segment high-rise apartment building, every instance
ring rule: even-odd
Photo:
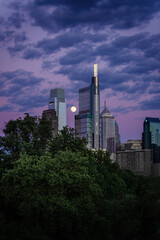
[[[116,153],[116,143],[115,126],[115,120],[114,116],[110,113],[106,106],[106,102],[105,100],[104,107],[104,108],[102,112],[101,113],[101,148],[106,150],[110,153]]]
[[[160,119],[158,118],[154,118],[146,117],[146,118],[143,125],[142,142],[143,142],[142,145],[143,149],[151,149],[151,158],[154,163],[159,162],[160,162]]]
[[[98,66],[96,63],[94,66],[94,75],[92,78],[90,86],[83,88],[79,89],[79,114],[75,116],[75,127],[79,135],[80,138],[85,137],[88,143],[87,146],[89,148],[99,149],[100,147],[100,100],[99,87],[98,70]]]
[[[67,124],[66,115],[66,106],[65,93],[64,89],[60,88],[54,88],[56,89],[51,89],[50,92],[49,105],[49,109],[55,109],[56,113],[56,115],[58,118],[58,130],[62,130],[64,126],[68,125]]]

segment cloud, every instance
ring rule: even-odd
[[[27,39],[28,41],[28,39],[25,32],[21,32],[23,33],[16,34],[14,35],[14,39],[15,43],[20,42],[25,42]]]
[[[16,31],[10,30],[6,30],[8,31],[1,30],[0,35],[0,42],[2,42],[6,44],[7,42],[7,45],[9,41],[10,43],[12,40],[15,42],[15,46],[16,45],[20,43],[22,43],[28,40],[28,39],[25,32],[20,33],[16,33]]]
[[[38,95],[33,95],[19,96],[17,99],[16,97],[12,98],[13,105],[14,104],[15,104],[19,106],[19,110],[20,112],[24,112],[30,109],[34,108],[43,107],[47,105],[48,101],[48,95],[44,94],[45,95],[40,94]]]
[[[20,84],[22,86],[28,86],[32,85],[32,86],[37,84],[43,81],[45,79],[41,78],[40,78],[33,76],[33,73],[31,72],[26,71],[22,69],[19,69],[15,71],[3,72],[0,74],[0,77],[3,84],[5,81],[6,87],[9,81],[12,84]]]
[[[157,95],[152,98],[148,100],[149,99],[140,102],[140,109],[143,110],[160,110],[160,95]]]
[[[38,59],[42,56],[42,53],[34,49],[26,49],[28,50],[24,51],[23,58],[27,60],[31,60]]]
[[[23,22],[24,24],[25,20],[24,15],[18,12],[15,12],[13,13],[12,14],[8,19],[8,24],[12,26],[13,26],[18,29],[21,28]]]
[[[42,69],[47,70],[53,70],[53,69],[55,66],[56,65],[54,61],[45,60],[47,61],[43,61],[42,65]]]
[[[23,51],[26,47],[26,45],[21,44],[17,44],[13,47],[9,47],[7,48],[9,52],[12,56],[14,56],[18,53]]]
[[[116,108],[112,108],[111,111],[111,112],[115,113],[119,113],[126,114],[130,112],[131,111],[137,110],[138,108],[138,106],[129,106],[125,107],[121,105],[117,106]]]
[[[14,106],[10,104],[6,104],[2,106],[0,106],[0,112],[4,112],[4,111],[8,112],[12,112],[14,110]]]
[[[148,22],[160,9],[160,4],[159,0],[149,1],[151,0],[144,0],[138,1],[132,0],[128,1],[108,0],[88,0],[90,1],[80,0],[75,1],[71,0],[67,1],[63,0],[57,1],[59,0],[54,1],[48,0],[47,1],[41,0],[35,0],[34,5],[30,5],[29,9],[30,15],[34,20],[34,24],[37,25],[50,32],[54,32],[59,31],[62,29],[66,29],[73,28],[81,26],[85,27],[89,27],[93,29],[102,29],[106,26],[110,26],[116,29],[129,29],[143,24]]]
[[[105,40],[105,35],[103,34],[98,34],[96,35],[77,31],[70,31],[61,34],[52,39],[48,38],[46,38],[38,42],[35,47],[43,50],[45,54],[51,54],[58,51],[62,48],[68,48],[72,47],[77,46],[83,42],[87,42],[87,40],[90,44],[93,43],[101,42]]]
[[[149,90],[149,94],[160,94],[160,85],[153,85]]]
[[[88,0],[87,2],[84,0],[79,1],[69,0],[67,2],[64,0],[54,0],[56,1],[48,0],[35,0],[35,4],[38,6],[66,6],[70,7],[74,9],[79,9],[83,8],[87,9],[90,8],[96,4],[96,2],[100,2],[101,1],[93,0]]]
[[[35,77],[32,72],[28,72],[23,70],[19,70],[7,72],[4,72],[0,74],[0,81],[1,87],[0,92],[0,96],[3,96],[8,97],[9,106],[11,103],[21,109],[24,108],[26,111],[28,107],[29,108],[37,107],[46,105],[46,104],[48,97],[40,91],[39,90],[40,85],[44,80],[43,78],[39,77]],[[5,106],[8,106],[6,104],[4,107],[5,110]]]
[[[60,56],[59,63],[62,65],[73,65],[86,62],[94,61],[95,57],[92,55],[94,55],[94,51],[92,45],[90,44],[82,44],[81,47],[78,47],[73,50],[69,51],[68,53],[61,57]]]
[[[65,34],[63,34],[53,39],[44,39],[38,42],[36,46],[38,48],[42,49],[46,54],[50,54],[61,49],[62,48],[66,48],[71,47],[76,43],[78,43],[82,41],[82,38],[79,38],[78,35],[74,34],[75,35],[71,35],[67,33]]]

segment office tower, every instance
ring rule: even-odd
[[[48,110],[44,110],[42,114],[42,116],[44,116],[49,120],[51,120],[52,124],[52,134],[53,138],[56,137],[57,133],[58,135],[58,116],[57,118],[55,109],[50,109]]]
[[[65,93],[64,89],[58,88],[54,88],[56,89],[51,89],[50,92],[49,105],[49,109],[55,109],[56,113],[56,115],[58,118],[58,131],[62,130],[64,126],[68,125],[67,124],[66,117],[66,106]]]
[[[118,123],[115,121],[115,136],[116,146],[116,150],[119,148],[120,144],[121,140],[120,142],[120,136]]]
[[[94,66],[94,76],[92,77],[90,86],[83,88],[79,89],[79,114],[75,116],[75,127],[79,135],[80,138],[85,137],[88,143],[87,146],[89,148],[99,149],[100,145],[100,109],[100,102],[99,87],[98,70],[98,66],[96,63]]]
[[[104,108],[102,112],[101,113],[101,148],[106,150],[110,153],[116,153],[116,147],[115,130],[115,121],[114,117],[109,111],[106,106],[106,102],[105,100],[104,107]]]
[[[154,163],[159,162],[160,162],[160,119],[158,118],[154,118],[146,117],[146,118],[143,125],[142,142],[143,142],[142,145],[143,149],[151,149],[151,158]]]

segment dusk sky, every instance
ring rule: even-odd
[[[97,62],[99,70],[99,77],[101,93],[101,112],[106,99],[107,107],[114,116],[119,125],[121,137],[121,141],[124,142],[129,139],[141,139],[144,117],[160,117],[160,0],[42,0],[22,1],[0,0],[0,119],[0,128],[1,134],[6,122],[19,117],[23,117],[23,113],[27,112],[33,115],[41,115],[43,110],[48,109],[49,92],[51,88],[61,87],[65,89],[67,104],[67,117],[69,126],[73,126],[73,114],[70,110],[70,106],[74,105],[78,108],[78,89],[89,85],[93,74],[93,66]]]

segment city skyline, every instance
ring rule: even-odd
[[[1,134],[5,123],[11,119],[15,119],[19,117],[23,117],[23,113],[27,112],[33,115],[41,115],[43,110],[47,109],[50,89],[59,88],[64,88],[66,93],[67,115],[67,125],[73,126],[74,114],[70,111],[70,107],[75,105],[78,113],[78,89],[87,86],[93,73],[93,66],[96,62],[99,67],[99,82],[101,94],[100,105],[100,113],[103,109],[103,105],[105,98],[108,110],[112,113],[118,123],[121,136],[121,141],[124,142],[128,139],[141,139],[143,128],[143,122],[146,117],[160,117],[160,71],[159,67],[160,33],[159,25],[160,17],[160,3],[158,0],[148,1],[129,1],[123,2],[115,0],[66,1],[62,0],[57,1],[45,0],[28,0],[24,3],[17,0],[14,1],[8,0],[0,2],[0,80],[1,84],[0,97],[0,126]]]

